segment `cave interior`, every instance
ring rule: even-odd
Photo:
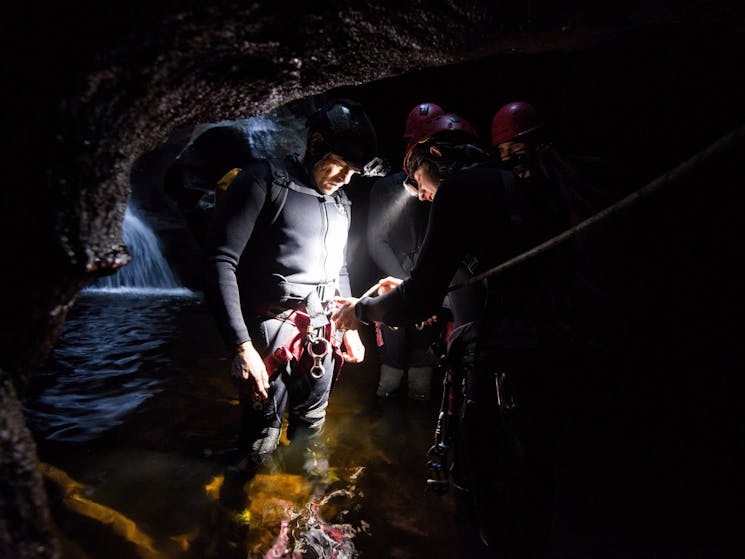
[[[584,473],[592,472],[593,495],[583,504],[609,511],[623,529],[596,535],[610,542],[621,534],[676,544],[676,549],[703,550],[715,557],[740,547],[738,511],[743,478],[738,460],[745,439],[740,402],[742,291],[741,253],[743,192],[740,165],[744,152],[741,134],[739,144],[714,163],[697,167],[639,205],[605,222],[605,238],[594,257],[606,283],[607,304],[581,317],[597,344],[584,353],[582,374],[566,380],[566,406],[576,410],[574,461]],[[432,101],[467,118],[488,141],[491,116],[501,104],[517,99],[531,101],[548,122],[558,148],[585,163],[583,170],[618,200],[691,158],[745,123],[744,87],[745,49],[743,25],[690,21],[639,26],[581,43],[473,54],[466,60],[403,70],[390,77],[313,89],[313,95],[345,95],[364,102],[377,128],[383,152],[395,164],[400,160],[401,128],[407,111],[419,101]],[[19,276],[11,278],[12,291],[29,297],[7,302],[15,322],[3,327],[3,344],[13,359],[4,358],[3,369],[27,363],[29,353],[45,355],[56,338],[39,334],[44,329],[59,333],[62,324],[44,319],[48,300],[70,302],[84,282],[66,264],[45,275],[50,263],[58,265],[58,214],[69,213],[70,190],[62,190],[43,204],[30,191],[12,190],[2,207],[10,231],[3,235],[11,258],[21,263]],[[27,86],[14,93],[22,114],[9,115],[9,125],[22,131],[17,166],[7,180],[18,184],[34,166],[33,153],[42,153],[54,162],[68,156],[85,166],[88,148],[65,145],[44,127],[46,122],[63,123],[77,108],[61,102],[76,77],[75,56],[86,63],[97,57],[84,42],[60,44],[68,63],[50,72],[48,83],[30,68],[45,57],[75,16],[67,13],[56,26],[47,17],[44,41],[24,52],[14,67]],[[150,134],[128,169],[127,194],[153,214],[173,217],[174,206],[162,190],[166,171],[186,142],[193,127],[205,123],[201,115]],[[350,243],[357,257],[350,265],[354,292],[361,293],[378,275],[363,246],[369,180],[358,179],[347,189],[354,205]],[[199,286],[188,230],[179,230],[164,237],[172,263],[186,283]],[[96,134],[115,152],[126,153],[132,136],[122,137],[102,123]],[[213,110],[214,121],[249,117],[241,104]],[[120,7],[114,13],[123,20],[115,35],[121,38],[137,20]],[[31,254],[16,241],[22,230],[32,247],[53,248],[49,253]],[[295,90],[286,106],[299,114],[309,105]],[[112,64],[138,64],[123,50],[112,53]],[[87,33],[100,44],[110,45],[106,27]],[[280,83],[288,77],[260,67],[252,70]],[[54,284],[54,296],[28,295]],[[26,312],[20,301],[30,301],[44,312]],[[144,25],[154,25],[160,12],[153,10]],[[149,83],[138,83],[139,91],[131,95],[147,93]],[[92,177],[83,172],[72,178],[83,183]],[[95,9],[90,18],[111,20]],[[43,209],[29,217],[36,201]],[[106,106],[129,102],[125,96]],[[40,183],[49,184],[48,176],[36,177]],[[26,223],[41,224],[29,232]],[[116,200],[121,214],[125,199]],[[117,230],[105,222],[109,235]]]
[[[737,365],[734,317],[742,275],[732,260],[741,220],[734,212],[743,199],[732,153],[721,160],[681,176],[637,206],[605,221],[594,258],[605,282],[609,301],[580,318],[599,344],[586,352],[583,373],[566,380],[567,405],[578,409],[576,460],[596,465],[596,475],[606,477],[605,493],[593,495],[599,509],[613,503],[617,523],[634,526],[642,540],[649,529],[658,538],[706,546],[713,540],[726,549],[734,525],[731,496],[739,482],[732,458],[743,440],[732,390]],[[299,116],[323,99],[342,95],[363,101],[375,123],[384,156],[396,166],[400,163],[402,121],[416,102],[431,101],[467,118],[488,143],[491,118],[497,107],[512,100],[528,100],[544,115],[557,147],[576,161],[587,178],[617,201],[666,174],[745,122],[742,95],[743,50],[741,36],[654,27],[578,47],[535,53],[506,53],[410,72],[364,84],[334,88],[315,97],[293,101],[285,107]],[[352,291],[359,294],[381,276],[368,255],[364,240],[370,179],[357,178],[347,189],[354,207],[350,241]],[[133,180],[133,195],[166,212],[173,202],[154,195],[172,158],[185,145],[190,129],[174,131],[170,140],[149,154],[138,174],[150,177],[144,190]],[[181,276],[199,285],[187,262]]]

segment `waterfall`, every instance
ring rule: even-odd
[[[100,291],[145,294],[188,294],[192,292],[181,286],[174,275],[162,252],[159,240],[152,229],[128,206],[126,209],[123,224],[123,240],[132,257],[131,261],[111,275],[102,277],[84,291]]]

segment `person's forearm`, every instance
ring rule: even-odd
[[[225,262],[210,262],[207,267],[205,282],[205,298],[215,318],[219,330],[227,347],[233,349],[240,344],[251,340],[243,319],[240,302],[240,296],[234,269],[231,265]]]
[[[403,301],[399,287],[383,295],[376,297],[365,297],[359,300],[355,308],[355,314],[360,321],[366,324],[374,322],[378,322],[394,326],[411,321],[407,316],[406,310],[403,306]]]

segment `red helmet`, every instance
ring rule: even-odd
[[[412,137],[407,147],[403,165],[405,173],[410,174],[410,170],[408,166],[412,154],[417,147],[431,140],[445,140],[451,136],[456,137],[463,137],[474,140],[478,140],[478,135],[475,129],[468,121],[456,114],[449,113],[443,114],[432,119],[420,130],[418,135]]]
[[[405,129],[403,136],[405,138],[412,138],[416,136],[421,132],[422,128],[428,124],[432,119],[440,115],[444,114],[444,110],[440,106],[433,103],[421,103],[413,108],[407,117]]]
[[[513,140],[516,138],[543,127],[543,121],[533,106],[525,102],[511,102],[501,107],[495,114],[492,120],[492,145],[496,146],[502,143]]]

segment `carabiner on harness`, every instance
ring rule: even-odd
[[[440,348],[441,355],[438,366],[443,368],[445,372],[443,379],[442,398],[434,434],[434,443],[427,452],[427,461],[428,477],[426,483],[427,490],[439,494],[445,494],[449,488],[450,469],[448,464],[449,444],[452,437],[452,427],[451,422],[456,412],[455,408],[456,402],[452,391],[454,370],[449,365],[449,357],[444,352],[444,348]]]
[[[426,483],[427,490],[433,491],[434,493],[443,494],[447,492],[449,487],[449,472],[447,464],[448,446],[441,442],[436,442],[427,452],[427,466],[429,473]]]
[[[331,345],[329,341],[322,337],[318,336],[309,336],[306,347],[308,354],[313,358],[313,365],[310,370],[310,375],[315,379],[321,379],[325,373],[325,368],[323,365],[323,360],[331,350]]]

